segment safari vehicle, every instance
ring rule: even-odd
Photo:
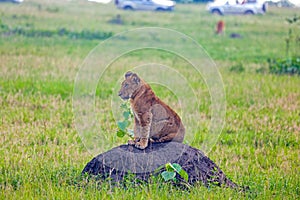
[[[300,2],[299,0],[292,0],[294,1],[286,0],[268,0],[265,2],[269,3],[267,4],[271,6],[282,7],[291,7],[296,6],[297,1],[299,2],[298,5]]]
[[[263,14],[266,12],[267,8],[267,4],[262,0],[216,0],[215,2],[209,3],[207,5],[206,9],[210,12],[214,14],[224,15],[229,14]]]
[[[174,10],[175,4],[177,4],[173,1],[169,0],[117,0],[116,3],[117,7],[121,9],[130,10],[143,10],[162,11],[170,11]]]
[[[0,0],[0,4],[2,2],[10,2],[17,3],[21,3],[25,0]]]

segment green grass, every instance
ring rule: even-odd
[[[160,13],[146,12],[128,12],[116,9],[113,4],[106,5],[96,4],[81,0],[71,1],[50,1],[28,0],[19,5],[6,3],[0,3],[0,173],[0,199],[192,199],[298,199],[300,195],[299,159],[300,107],[300,76],[280,76],[269,74],[267,68],[267,58],[285,58],[285,39],[287,35],[288,26],[285,19],[299,13],[299,9],[276,8],[270,7],[268,14],[261,16],[213,16],[206,12],[204,5],[177,5],[175,12]],[[85,147],[75,127],[72,109],[72,97],[75,77],[85,57],[101,41],[89,33],[115,33],[146,26],[157,26],[174,29],[188,35],[201,44],[217,64],[223,79],[226,95],[227,110],[225,126],[217,143],[208,155],[231,179],[241,185],[250,186],[250,191],[242,193],[226,188],[211,187],[207,188],[199,184],[189,191],[184,191],[156,180],[144,185],[124,188],[112,188],[108,182],[100,184],[78,178],[82,169],[93,157]],[[97,120],[106,134],[104,150],[126,142],[126,138],[121,139],[116,137],[117,127],[110,110],[110,97],[116,84],[109,76],[119,72],[113,69],[107,71],[107,81],[98,85],[96,96]],[[162,51],[135,51],[113,62],[113,66],[134,66],[147,58],[173,66],[181,70],[183,74],[192,73],[186,62]],[[195,93],[201,100],[199,107],[201,118],[204,122],[200,130],[193,130],[197,135],[192,145],[197,148],[201,148],[201,133],[207,133],[207,122],[210,118],[210,96],[203,81],[191,80],[193,88],[200,88]],[[171,97],[172,91],[165,92],[165,88],[154,86],[156,93],[171,105],[177,104]],[[222,18],[226,24],[226,36],[215,36],[214,31],[216,22]],[[50,36],[8,32],[8,30],[22,29],[27,33],[40,33],[44,30],[54,34]],[[73,33],[88,33],[78,38],[56,33],[63,28]],[[119,13],[125,24],[121,25],[107,23]],[[242,35],[241,39],[229,39],[230,33],[238,33]],[[257,73],[256,69],[264,69],[262,73]]]

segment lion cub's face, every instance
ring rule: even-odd
[[[126,100],[132,97],[133,93],[139,89],[141,84],[140,78],[136,74],[129,71],[125,75],[125,79],[122,83],[121,88],[119,92],[119,95],[122,99]]]

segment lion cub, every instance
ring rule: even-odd
[[[131,107],[133,111],[134,115],[134,140],[129,140],[127,144],[133,145],[140,149],[145,149],[148,145],[149,139],[153,142],[164,142],[171,141],[182,142],[184,138],[185,133],[185,129],[178,114],[174,111],[167,105],[160,100],[154,93],[151,88],[148,84],[138,77],[138,75],[132,72],[127,72],[125,75],[125,79],[122,83],[121,88],[119,92],[119,96],[124,100],[130,99]]]

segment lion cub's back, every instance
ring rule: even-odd
[[[182,123],[180,118],[176,112],[166,104],[159,99],[157,99],[157,100],[152,106],[152,130],[157,133],[160,132],[178,132],[179,127],[182,126]]]

